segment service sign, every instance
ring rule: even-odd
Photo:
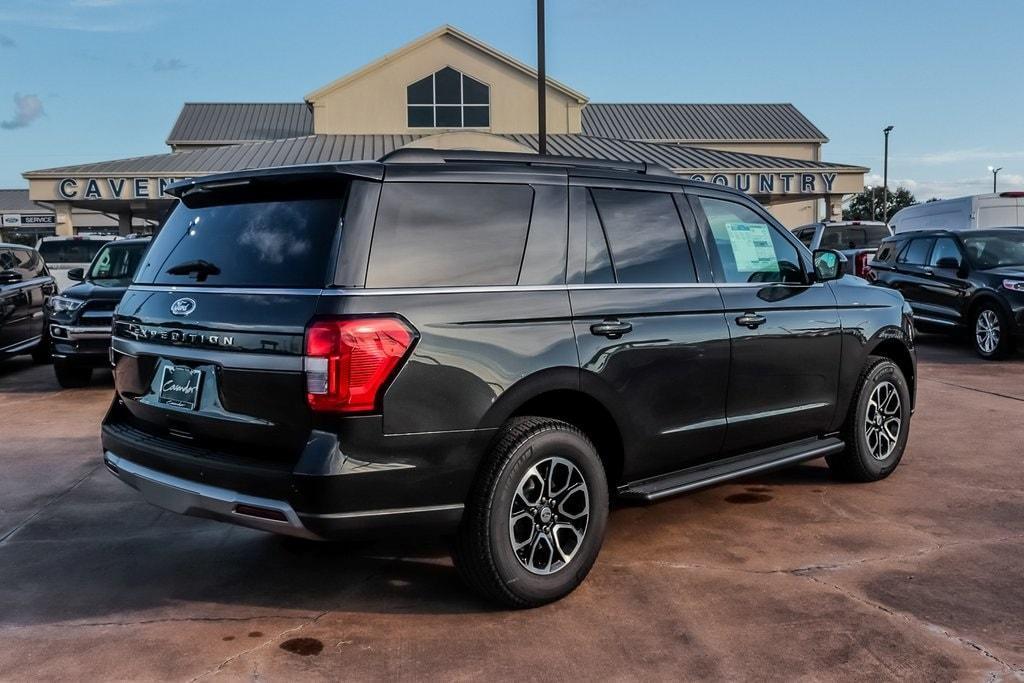
[[[56,224],[55,217],[52,213],[43,215],[37,214],[25,214],[7,213],[2,215],[2,223],[3,227],[14,228],[29,226],[51,226]]]

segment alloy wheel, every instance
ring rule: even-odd
[[[983,353],[988,354],[994,353],[999,344],[1001,331],[998,317],[995,311],[989,309],[985,309],[979,313],[976,322],[975,336],[978,347]]]
[[[535,464],[524,474],[517,487],[509,515],[509,534],[513,551],[522,566],[533,574],[548,575],[561,570],[571,562],[581,547],[588,528],[590,513],[590,497],[587,484],[579,468],[566,458],[550,457]]]
[[[889,457],[896,447],[902,426],[901,399],[897,388],[891,381],[883,381],[873,389],[866,410],[864,431],[869,452],[874,459],[881,461]]]

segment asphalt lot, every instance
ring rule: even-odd
[[[58,390],[49,366],[35,367],[26,359],[0,361],[0,680],[50,679],[376,679],[469,678],[564,679],[925,679],[1024,679],[1024,354],[1000,364],[980,362],[969,349],[939,338],[926,338],[920,348],[920,390],[908,451],[898,472],[884,482],[862,486],[833,482],[822,461],[646,506],[615,509],[604,549],[587,582],[567,600],[530,612],[499,611],[465,593],[440,543],[363,545],[286,543],[258,532],[164,513],[115,480],[101,464],[97,426],[113,392],[108,375],[86,390]]]

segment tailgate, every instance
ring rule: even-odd
[[[304,329],[316,310],[320,290],[231,290],[212,288],[177,288],[136,285],[125,294],[114,320],[113,356],[116,389],[131,415],[133,426],[157,437],[169,437],[225,452],[271,460],[296,458],[310,433],[310,415],[306,404],[303,359]]]

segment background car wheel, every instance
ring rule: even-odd
[[[989,303],[983,303],[975,310],[972,323],[973,342],[976,353],[983,358],[991,360],[1005,357],[1013,350],[1013,339],[1010,331],[1006,314],[997,304]]]
[[[539,606],[567,595],[583,581],[596,559],[603,541],[608,511],[608,489],[604,469],[596,450],[585,434],[568,423],[547,418],[527,417],[514,419],[505,426],[480,471],[453,546],[453,557],[461,576],[472,589],[487,598],[515,608]]]
[[[48,333],[44,333],[39,343],[31,352],[31,356],[34,363],[39,364],[49,363],[52,359],[51,352],[51,341]]]
[[[892,473],[900,462],[909,436],[910,394],[905,378],[899,367],[889,359],[872,356],[862,374],[855,399],[843,429],[846,450],[826,458],[830,468],[836,475],[848,480],[864,482],[880,480]]]
[[[91,379],[92,369],[88,367],[77,366],[58,361],[55,361],[54,366],[55,375],[59,385],[64,388],[80,388],[88,385]]]

